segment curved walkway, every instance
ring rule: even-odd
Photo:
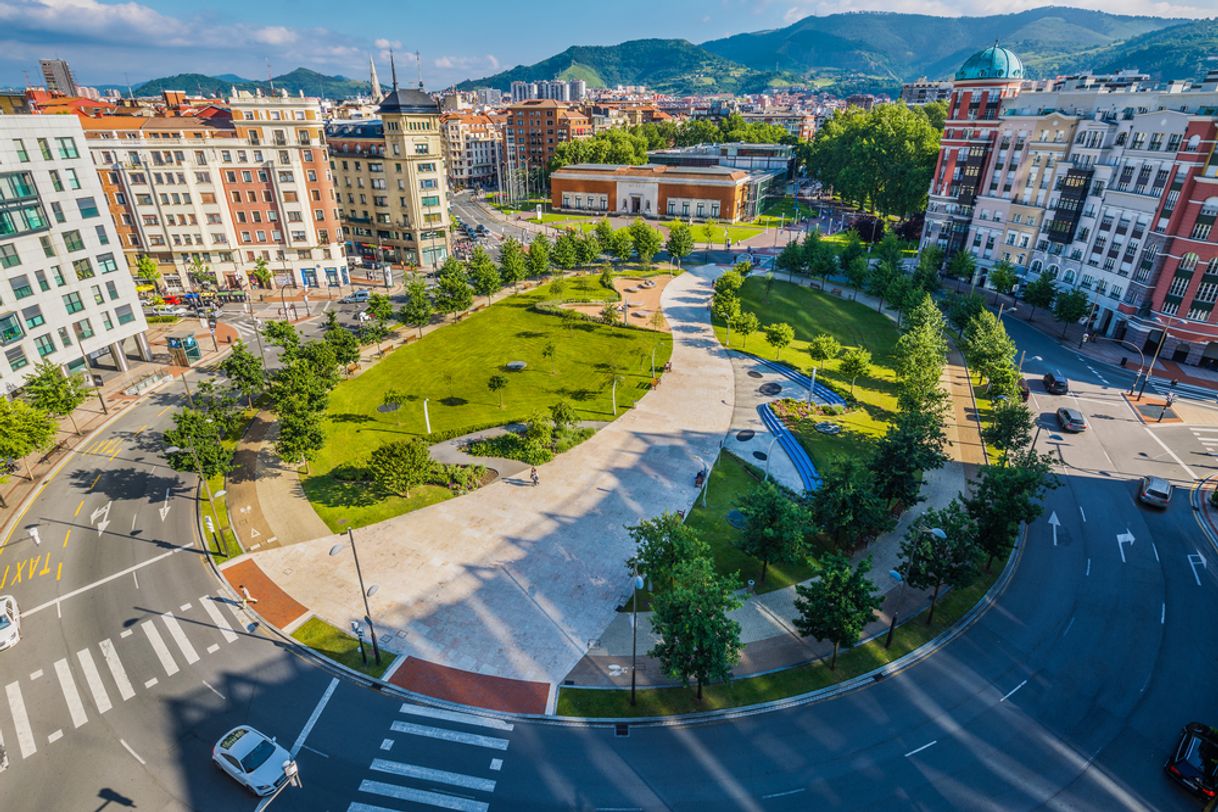
[[[365,584],[379,586],[369,603],[384,648],[408,656],[392,678],[406,687],[436,686],[436,666],[463,671],[469,683],[479,675],[530,681],[552,687],[570,671],[609,624],[630,589],[624,561],[632,551],[625,525],[667,510],[687,509],[695,497],[694,473],[701,467],[696,458],[713,459],[731,422],[734,385],[731,363],[710,329],[708,309],[712,269],[680,276],[664,290],[663,307],[674,332],[673,370],[665,375],[665,385],[649,393],[630,411],[572,451],[539,468],[542,486],[533,489],[505,479],[472,493],[355,532]],[[345,551],[333,559],[327,553],[341,537],[325,536],[307,542],[258,552],[251,557],[274,582],[321,617],[342,628],[364,615],[354,565]],[[453,688],[448,698],[465,696]]]

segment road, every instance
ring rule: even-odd
[[[296,752],[305,788],[287,790],[278,807],[306,810],[657,808],[794,809],[817,808],[1196,809],[1198,805],[1164,777],[1159,767],[1181,724],[1192,719],[1218,721],[1218,700],[1211,675],[1218,648],[1211,621],[1218,609],[1218,552],[1201,533],[1182,489],[1167,512],[1148,511],[1134,501],[1134,476],[1156,472],[1182,485],[1213,472],[1206,432],[1187,426],[1145,428],[1132,420],[1116,389],[1133,381],[1122,372],[1096,368],[1012,320],[1007,327],[1029,354],[1024,371],[1035,377],[1051,364],[1072,377],[1072,396],[1050,397],[1034,382],[1032,404],[1045,423],[1037,444],[1061,460],[1061,483],[1046,499],[1046,517],[1030,527],[1015,577],[997,605],[939,654],[899,675],[833,701],[695,727],[631,727],[629,733],[435,713],[340,679],[293,651],[229,599],[199,552],[192,481],[161,464],[162,431],[182,396],[165,388],[120,417],[84,447],[43,490],[20,524],[38,526],[40,545],[19,528],[0,552],[0,592],[14,595],[24,609],[23,641],[0,657],[0,733],[12,764],[0,777],[5,809],[253,809],[256,802],[208,764],[212,743],[236,724],[251,723]],[[1081,435],[1062,435],[1046,421],[1066,401],[1084,411],[1092,428]]]

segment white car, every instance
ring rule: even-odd
[[[267,797],[289,779],[284,765],[292,760],[290,753],[275,741],[250,726],[239,726],[225,734],[213,749],[213,760],[219,768],[256,795]]]
[[[20,640],[20,613],[16,601],[12,596],[0,596],[0,650],[5,650],[14,647]]]

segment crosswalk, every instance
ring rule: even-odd
[[[1206,451],[1214,454],[1218,454],[1218,427],[1213,428],[1196,427],[1189,429],[1192,433],[1205,449]]]
[[[352,802],[346,812],[393,812],[407,808],[394,802],[465,812],[487,812],[498,781],[494,775],[502,769],[503,759],[497,755],[507,751],[513,724],[499,719],[403,703],[399,709],[399,717],[390,723],[388,737],[383,740],[380,748],[386,755],[374,758],[368,768],[369,775],[361,781],[357,792],[369,798]],[[487,766],[480,774],[456,772],[421,762],[448,756],[445,761],[449,766],[456,761],[483,758]]]
[[[233,627],[245,623],[237,605],[206,595],[173,611],[158,613],[128,629],[56,660],[48,670],[36,669],[27,678],[10,681],[4,687],[4,701],[0,701],[0,747],[5,747],[10,758],[30,759],[43,749],[135,697],[141,688],[146,691],[180,672],[182,665],[201,661],[199,647],[203,645],[207,654],[215,653],[223,645],[239,639]],[[194,636],[187,636],[183,621],[191,628]]]
[[[1161,378],[1153,377],[1149,379],[1149,388],[1163,397],[1172,392],[1178,398],[1213,402],[1218,396],[1218,391],[1185,383],[1178,383],[1174,386],[1168,381]]]

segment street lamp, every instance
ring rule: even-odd
[[[210,507],[215,524],[216,533],[222,534],[223,530],[216,507],[215,500],[208,481],[204,476],[200,459],[196,450],[192,448],[184,448],[177,446],[169,446],[164,451],[169,454],[174,454],[186,452],[190,454],[195,463],[197,474],[207,494]],[[217,551],[221,552],[219,542],[217,540]]]
[[[282,763],[283,774],[289,779],[282,784],[270,795],[261,801],[255,809],[255,812],[263,812],[285,788],[289,786],[296,787],[302,787],[303,785],[300,779],[298,766],[294,758],[290,758]]]
[[[644,580],[638,570],[637,557],[632,560],[632,567],[633,571],[632,584],[634,588],[632,599],[632,654],[631,677],[631,706],[635,705],[636,699],[637,648],[637,611],[638,591],[644,587]]]
[[[365,588],[352,529],[348,528],[347,534],[354,561],[365,611],[364,620],[368,625],[375,661],[378,666],[381,662],[377,638],[368,603],[368,598],[376,592],[379,587],[375,585]],[[334,545],[329,551],[329,556],[335,556],[343,550],[341,542]]]
[[[1132,395],[1140,380],[1146,367],[1145,364],[1145,356],[1143,350],[1129,340],[1112,338],[1101,336],[1087,335],[1086,342],[1092,342],[1103,340],[1112,341],[1133,350],[1138,353],[1140,361],[1139,369],[1128,393]],[[1139,392],[1138,400],[1142,399]]]

